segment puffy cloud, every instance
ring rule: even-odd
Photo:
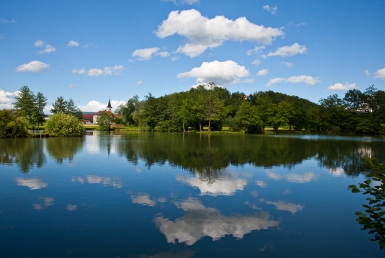
[[[107,103],[104,103],[94,100],[90,101],[85,105],[83,106],[79,106],[80,109],[85,112],[96,112],[101,110],[105,110],[106,106],[107,108]],[[113,108],[117,108],[120,105],[124,105],[126,102],[127,101],[119,100],[111,100],[111,104]]]
[[[264,76],[268,74],[269,73],[268,69],[263,69],[259,71],[258,71],[256,75],[259,76]]]
[[[314,85],[317,83],[321,83],[321,81],[316,77],[301,75],[299,76],[293,76],[286,78],[276,78],[270,79],[266,85],[266,86],[270,86],[274,84],[285,82],[292,83],[304,83],[307,85]]]
[[[293,63],[285,62],[280,62],[283,64],[288,67],[292,67],[294,64]]]
[[[255,64],[253,65],[259,66],[259,65],[261,62],[261,60],[257,59],[253,61],[252,64]]]
[[[160,48],[154,47],[155,48],[151,48],[139,49],[135,50],[132,54],[133,57],[137,57],[140,60],[149,60],[155,56],[167,57],[170,55],[169,52],[165,51],[159,52]]]
[[[380,69],[375,72],[375,78],[378,79],[385,79],[385,67],[381,69]]]
[[[249,49],[246,53],[248,54],[246,55],[252,55],[254,53],[258,53],[260,50],[265,49],[265,46],[256,46],[254,49],[250,50]]]
[[[222,195],[226,195],[228,196],[234,194],[236,191],[241,190],[247,185],[247,180],[236,177],[238,176],[233,174],[228,174],[214,180],[216,181],[212,183],[201,181],[199,177],[200,176],[190,177],[177,176],[175,180],[189,184],[190,186],[199,188],[201,195],[210,195],[215,196]]]
[[[314,180],[317,179],[317,175],[316,175],[312,172],[306,172],[302,175],[298,174],[291,174],[293,173],[287,174],[278,174],[267,170],[265,171],[269,178],[276,180],[285,180],[289,182],[298,183],[306,183]]]
[[[266,204],[270,204],[275,206],[277,210],[288,211],[294,214],[298,212],[303,210],[304,206],[305,205],[301,205],[287,202],[281,201],[276,202],[266,201]]]
[[[16,178],[17,185],[20,186],[26,186],[30,188],[30,190],[37,190],[46,187],[48,184],[42,181],[44,180],[37,178],[32,178],[28,179],[24,178]]]
[[[12,102],[13,104],[15,101],[15,97],[17,93],[18,92],[9,92],[5,91],[0,88],[0,109],[11,109],[13,106]]]
[[[371,75],[369,71],[368,70],[364,70],[364,73],[368,76],[370,76]]]
[[[144,205],[151,206],[155,206],[156,202],[150,199],[150,198],[149,194],[145,193],[138,193],[138,195],[137,196],[131,195],[132,204],[133,203]]]
[[[273,7],[268,6],[270,5],[265,5],[262,7],[265,11],[266,10],[272,14],[275,14],[276,13],[278,9],[277,6]]]
[[[44,71],[44,70],[50,66],[50,65],[47,64],[40,61],[31,61],[31,62],[23,64],[17,67],[16,70],[18,72],[25,72],[40,73]]]
[[[35,47],[43,47],[44,45],[44,41],[40,40],[37,40],[34,44]]]
[[[274,79],[270,79],[266,86],[270,86],[274,84],[280,83],[285,81],[285,78],[272,78]]]
[[[139,49],[135,50],[132,54],[133,57],[138,57],[140,61],[141,60],[148,60],[152,58],[154,54],[158,52],[160,49],[156,47],[152,48]]]
[[[57,51],[55,50],[57,49],[52,46],[48,44],[47,44],[44,50],[40,51],[39,50],[39,54],[49,53],[53,52]]]
[[[161,233],[165,235],[168,242],[173,243],[177,242],[192,245],[205,236],[211,237],[213,240],[217,240],[227,235],[231,235],[240,239],[245,235],[255,230],[267,229],[279,226],[279,222],[270,219],[269,213],[256,213],[252,215],[243,216],[238,214],[233,216],[223,216],[218,209],[210,208],[206,208],[197,200],[189,199],[181,203],[177,203],[177,207],[184,208],[186,215],[173,221],[162,217],[156,217],[154,220]]]
[[[70,42],[69,40],[68,46],[73,47],[75,46],[76,47],[80,46],[79,45],[79,43],[73,40],[71,40]]]
[[[80,75],[85,74],[89,76],[97,76],[116,75],[120,75],[124,68],[122,65],[116,65],[112,67],[104,67],[103,69],[95,68],[89,69],[88,71],[83,68],[79,70],[77,69],[73,69],[72,72]]]
[[[285,46],[278,48],[275,52],[271,52],[271,51],[266,55],[269,56],[282,56],[280,57],[294,56],[294,55],[307,53],[307,49],[304,45],[300,45],[297,43],[295,43],[291,46]]]
[[[143,83],[143,81],[141,80],[137,82],[137,85],[142,85]]]
[[[330,85],[328,88],[328,90],[345,90],[356,89],[357,87],[356,88],[356,83],[354,83],[350,84],[346,82],[345,84],[339,83],[335,83],[334,85]]]
[[[235,62],[231,60],[220,62],[216,60],[212,62],[203,62],[201,66],[193,68],[191,71],[178,74],[176,78],[197,78],[196,81],[197,84],[204,84],[210,82],[214,82],[218,85],[223,85],[232,84],[238,82],[240,78],[246,77],[250,75],[249,71],[243,66],[239,65]]]
[[[282,30],[277,28],[265,27],[261,25],[257,25],[250,22],[244,17],[240,17],[234,21],[222,16],[217,16],[214,18],[210,19],[201,15],[199,11],[192,9],[191,10],[177,11],[170,12],[168,19],[163,21],[161,25],[159,25],[156,34],[159,38],[163,38],[177,34],[187,38],[188,42],[183,46],[179,46],[177,51],[191,57],[195,57],[201,54],[208,48],[214,48],[222,45],[224,41],[228,40],[241,41],[245,41],[245,40],[262,44],[271,44],[274,39],[278,36],[283,36],[284,34]]]
[[[56,50],[56,48],[55,48],[49,44],[46,44],[45,47],[45,49],[41,51],[39,51],[39,54],[49,53],[57,51]],[[41,40],[37,40],[34,44],[35,47],[44,47],[45,42]]]

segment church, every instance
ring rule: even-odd
[[[113,108],[111,104],[110,99],[109,99],[107,107],[106,106],[105,110],[99,111],[97,113],[93,112],[83,112],[83,123],[86,124],[97,124],[97,119],[101,112],[108,112],[113,114],[112,112],[112,108]],[[114,115],[115,117],[115,114]]]

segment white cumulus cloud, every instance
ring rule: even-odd
[[[370,76],[371,75],[369,71],[368,70],[364,70],[364,73],[368,76]]]
[[[378,79],[385,79],[385,67],[381,69],[380,69],[375,72],[375,78]]]
[[[345,90],[356,89],[357,87],[356,88],[356,83],[352,83],[350,84],[346,82],[345,84],[339,83],[335,83],[334,85],[330,85],[328,88],[328,90]]]
[[[314,85],[317,83],[321,83],[321,82],[318,78],[310,76],[302,75],[298,76],[293,76],[286,78],[276,78],[270,79],[266,85],[266,86],[270,86],[274,84],[285,82],[292,83],[304,83],[307,85]]]
[[[268,69],[263,69],[259,71],[258,71],[256,75],[259,76],[264,76],[268,74],[269,73]]]
[[[259,66],[259,65],[261,62],[261,60],[257,59],[253,61],[252,64],[255,64],[253,65]]]
[[[73,69],[72,72],[80,75],[85,74],[89,76],[97,76],[116,75],[120,75],[124,68],[122,65],[114,65],[116,66],[109,67],[105,67],[102,69],[97,68],[93,68],[88,70],[85,70],[84,68],[77,70],[79,69]]]
[[[133,57],[137,57],[141,60],[148,60],[152,58],[154,54],[160,50],[159,48],[155,47],[154,48],[150,48],[140,49],[135,50],[132,54]]]
[[[243,66],[239,65],[235,62],[231,60],[220,62],[216,60],[212,62],[203,62],[201,66],[193,68],[191,71],[178,74],[176,78],[196,78],[196,84],[204,84],[210,82],[214,82],[218,85],[226,85],[235,83],[239,82],[240,78],[247,77],[250,75],[249,71]]]
[[[282,29],[278,28],[265,27],[261,25],[257,25],[250,22],[244,17],[241,17],[235,20],[230,20],[223,16],[217,16],[214,18],[210,19],[201,15],[201,13],[194,9],[189,10],[179,11],[171,11],[168,18],[159,25],[156,34],[159,38],[165,38],[177,34],[188,39],[188,42],[184,45],[179,47],[176,51],[191,57],[195,57],[201,54],[208,48],[214,48],[222,45],[224,41],[228,40],[241,41],[247,41],[256,42],[260,44],[271,44],[276,37],[284,35]]]
[[[9,92],[2,90],[0,87],[0,109],[11,109],[13,106],[12,102],[13,104],[15,101],[15,97],[17,93],[17,91],[12,93],[13,92]]]
[[[16,70],[18,72],[25,72],[40,73],[44,71],[44,70],[50,66],[50,65],[47,64],[40,61],[32,61],[28,63],[25,63],[17,67]]]
[[[307,53],[307,49],[304,45],[300,45],[297,43],[295,43],[291,46],[285,46],[278,48],[275,52],[271,52],[271,51],[266,55],[269,56],[282,56],[280,57],[294,56],[294,55]]]
[[[256,46],[254,49],[250,50],[249,49],[246,53],[248,54],[246,55],[252,55],[254,53],[258,53],[260,50],[265,49],[265,46]]]
[[[270,5],[265,5],[262,7],[265,11],[266,10],[272,14],[275,14],[276,13],[278,9],[277,6],[273,7],[268,6]]]
[[[79,43],[73,40],[71,40],[70,42],[69,40],[68,46],[73,47],[78,47],[79,45]]]
[[[44,41],[40,40],[37,40],[34,44],[35,47],[43,47],[44,45]]]
[[[194,3],[199,3],[199,0],[161,0],[164,2],[171,2],[175,4],[176,5],[184,4],[191,5],[196,4]]]

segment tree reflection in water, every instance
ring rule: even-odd
[[[70,161],[72,161],[76,153],[77,153],[82,149],[84,142],[84,137],[59,137],[55,138],[47,138],[46,141],[46,146],[47,150],[51,157],[53,157],[60,165],[66,158]]]
[[[385,163],[374,165],[372,159],[366,159],[367,163],[372,170],[367,176],[369,178],[363,182],[359,184],[359,188],[355,185],[350,185],[349,187],[353,193],[361,192],[365,195],[371,195],[366,199],[369,203],[361,205],[365,208],[365,213],[360,211],[356,211],[357,218],[357,222],[363,226],[361,230],[369,230],[369,234],[373,234],[374,237],[369,240],[374,241],[378,241],[381,249],[385,249],[385,209],[384,211],[385,203]]]
[[[0,146],[0,164],[13,165],[17,165],[20,169],[21,172],[26,173],[35,166],[38,168],[42,167],[46,161],[46,157],[44,153],[44,139],[38,139],[34,138],[32,139],[1,139]]]

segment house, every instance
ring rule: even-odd
[[[96,112],[83,112],[83,123],[86,124],[97,124],[97,119],[101,112],[105,112],[106,111],[112,113],[112,108],[111,103],[109,98],[108,104],[105,110]]]

